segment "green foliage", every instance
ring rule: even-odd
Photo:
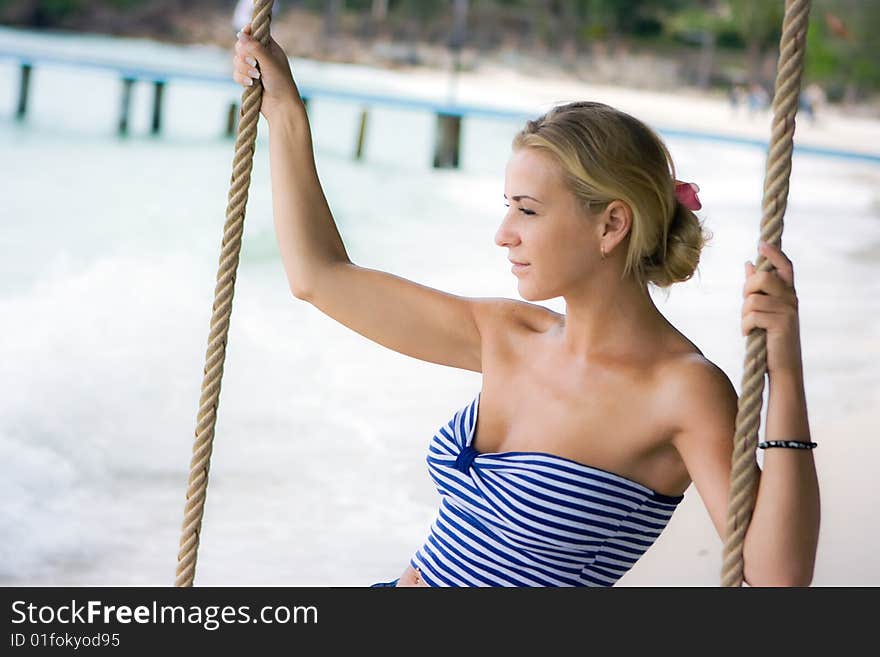
[[[667,19],[666,27],[670,34],[686,42],[702,43],[701,34],[707,32],[714,34],[719,47],[743,48],[752,43],[762,50],[773,46],[778,43],[781,30],[783,11],[782,3],[774,0],[720,0],[709,8],[693,2],[689,3]]]
[[[403,13],[423,21],[451,12],[451,2],[447,0],[399,0],[398,6],[394,8],[394,11]],[[391,10],[390,2],[389,4],[389,10]]]
[[[70,15],[79,11],[83,8],[83,2],[80,0],[41,0],[37,4],[36,11],[42,18],[45,22],[49,23],[63,20]]]
[[[614,38],[635,39],[642,48],[658,48],[668,52],[682,47],[701,48],[708,40],[729,56],[772,52],[778,47],[785,0],[469,0],[468,30],[477,35],[512,24],[509,18],[516,15],[518,29],[526,29],[553,48],[570,34],[582,45]],[[836,95],[844,89],[864,94],[880,88],[880,0],[813,0],[807,42],[805,82],[818,81]],[[100,7],[107,14],[154,7],[159,0],[0,0],[0,21],[6,16],[14,17],[11,24],[44,27],[78,27],[86,8]],[[423,30],[440,21],[449,26],[454,0],[387,0],[388,22],[400,24],[416,21]],[[295,7],[325,14],[329,0],[279,0],[283,7]],[[216,11],[216,0],[161,1],[170,11],[197,6]],[[339,0],[341,12],[367,14],[372,10],[373,0]],[[231,12],[235,0],[224,0],[224,6]]]
[[[805,75],[809,78],[820,80],[825,80],[833,76],[840,67],[841,63],[839,55],[835,51],[834,44],[830,41],[824,26],[821,21],[813,20],[808,29],[805,56]]]
[[[734,29],[728,29],[722,28],[716,31],[717,44],[719,48],[736,49],[743,49],[746,44],[744,37],[741,33]]]
[[[636,36],[653,36],[663,32],[663,16],[694,0],[567,0],[574,4],[575,14],[592,27],[594,33],[609,33],[626,34]]]
[[[634,37],[645,38],[656,37],[663,33],[663,25],[661,21],[653,17],[640,17],[633,21],[632,28],[632,33]]]
[[[730,17],[728,27],[734,30],[746,40],[756,42],[761,48],[778,44],[780,38],[784,12],[784,2],[760,0],[726,0]]]
[[[838,99],[847,94],[857,97],[880,89],[880,43],[877,36],[880,31],[880,3],[851,0],[816,0],[811,15],[812,20],[807,35],[807,44],[805,56],[805,76],[807,80],[819,82],[825,87],[830,99]],[[828,26],[832,23],[843,25],[843,32],[833,30]]]

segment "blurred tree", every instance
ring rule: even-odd
[[[742,37],[746,45],[747,80],[751,83],[767,83],[767,79],[762,79],[761,60],[767,51],[778,50],[784,11],[784,2],[768,2],[764,0],[727,0],[731,24],[736,32]]]
[[[469,0],[453,0],[453,13],[452,30],[449,42],[449,47],[454,51],[459,51],[462,47],[467,37],[467,23],[469,7]]]
[[[78,13],[82,12],[84,3],[80,0],[38,0],[40,1],[23,4],[29,4],[30,20],[34,27],[50,27]]]
[[[324,27],[323,34],[326,39],[332,39],[337,35],[340,12],[344,9],[344,0],[324,0]]]
[[[687,4],[694,4],[694,0],[576,0],[577,13],[584,19],[588,26],[588,33],[594,36],[618,36],[631,35],[636,37],[655,36],[662,32],[663,17]]]
[[[806,77],[823,85],[830,100],[840,100],[851,102],[863,99],[880,87],[880,3],[855,0],[814,0],[813,17],[807,36],[806,61]]]
[[[324,19],[324,42],[352,24],[342,20],[346,12],[360,15],[358,34],[365,39],[376,38],[378,28],[394,39],[408,42],[414,64],[418,61],[417,45],[421,42],[446,43],[455,51],[468,42],[486,53],[500,45],[526,51],[537,45],[562,54],[564,62],[571,63],[583,47],[636,44],[643,48],[659,49],[678,59],[687,80],[704,88],[721,79],[718,61],[744,61],[742,81],[760,82],[769,87],[773,77],[785,0],[279,0],[286,7],[313,12]],[[880,89],[880,0],[814,0],[808,37],[806,81],[821,82],[831,99],[861,100]],[[206,18],[229,11],[236,0],[0,0],[0,23],[11,26],[98,31],[181,40],[190,32],[179,27],[187,14]],[[687,51],[695,47],[701,49],[698,58]]]
[[[715,67],[717,48],[722,36],[731,31],[730,13],[727,4],[721,0],[697,0],[681,8],[670,16],[665,23],[665,28],[668,33],[676,35],[687,43],[699,45],[701,52],[694,68],[684,67],[685,71],[691,70],[691,81],[701,88],[707,88],[712,80]]]
[[[678,11],[669,17],[666,24],[666,30],[688,43],[698,44],[702,49],[701,60],[695,82],[702,87],[708,86],[714,66],[715,52],[719,41],[729,45],[744,44],[746,53],[746,80],[749,84],[756,83],[768,84],[773,81],[762,74],[762,64],[767,54],[778,50],[784,7],[783,0],[694,0],[680,6]]]
[[[363,39],[369,40],[377,37],[378,33],[387,20],[389,4],[388,0],[347,0],[345,7],[346,10],[358,13],[360,17],[358,36]]]

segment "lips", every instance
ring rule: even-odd
[[[522,262],[509,259],[509,260],[512,264],[517,265],[524,266],[530,264],[528,263]]]
[[[510,261],[513,263],[511,269],[512,273],[517,276],[524,272],[528,268],[529,264],[519,263],[515,262],[517,261]]]

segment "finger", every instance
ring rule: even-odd
[[[743,298],[747,297],[746,286],[749,278],[754,271],[754,267],[750,261],[745,261],[744,266],[745,275],[746,281],[743,285],[743,289],[742,294]]]
[[[759,329],[768,330],[776,326],[782,316],[776,313],[757,311],[751,311],[744,315],[741,321],[741,331],[742,335],[746,336],[754,330]]]
[[[782,280],[771,271],[756,272],[755,267],[749,260],[745,261],[746,280],[743,284],[743,289],[742,294],[744,298],[751,294],[758,292],[766,294],[779,293],[783,291],[784,287]]]
[[[770,264],[776,269],[781,279],[793,287],[794,283],[793,265],[789,258],[783,253],[781,249],[774,245],[763,241],[761,241],[758,248],[760,253],[769,260]]]
[[[753,311],[776,313],[782,313],[790,311],[790,304],[780,298],[768,295],[754,293],[748,295],[743,303],[742,310],[742,317]]]
[[[236,71],[233,75],[234,81],[239,84],[245,86],[253,86],[254,80],[250,76],[240,73]]]
[[[242,81],[241,84],[245,84],[247,86],[252,86],[254,80],[258,80],[261,76],[258,70],[250,67],[245,68],[236,70],[236,73]],[[250,79],[250,82],[246,81]]]
[[[744,314],[741,320],[741,331],[743,335],[747,335],[752,331],[756,329],[762,329],[770,332],[785,333],[798,330],[798,319],[796,311],[788,309],[781,312],[771,312],[756,310],[752,310]]]
[[[249,43],[252,43],[254,40],[249,30],[243,29],[237,33],[237,43],[243,47]]]
[[[245,77],[260,78],[259,72],[255,67],[251,65],[251,61],[255,61],[250,56],[242,57],[237,55],[233,57],[233,71]]]
[[[236,68],[246,73],[251,69],[257,67],[257,60],[251,55],[243,53],[235,56],[234,60]]]
[[[753,293],[760,293],[782,297],[788,297],[792,295],[793,291],[791,287],[781,279],[777,272],[773,271],[765,271],[755,272],[753,266],[750,273],[747,276],[743,288],[743,295],[746,296]]]
[[[245,55],[249,54],[256,58],[260,62],[267,54],[265,49],[262,44],[258,41],[245,34],[242,33],[238,41],[239,47],[239,52]]]
[[[760,325],[765,323],[764,319],[760,317],[760,312],[752,311],[743,316],[741,320],[741,335],[746,336],[757,328],[765,328]]]
[[[246,49],[246,41],[240,38],[236,43],[234,49],[237,57],[244,61],[249,65],[253,67],[257,67],[257,61],[253,55],[248,53]]]

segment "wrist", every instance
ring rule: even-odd
[[[270,129],[274,127],[288,127],[297,130],[309,129],[307,112],[304,104],[301,99],[296,99],[285,103],[281,103],[271,109],[263,112]]]
[[[804,382],[802,374],[799,370],[787,370],[780,372],[776,372],[770,379],[766,426],[766,440],[784,440],[797,439],[810,441],[810,431]]]
[[[784,385],[796,388],[798,387],[803,388],[804,380],[804,376],[802,367],[798,365],[785,368],[781,368],[776,370],[768,370],[767,374],[770,381],[780,385]]]

